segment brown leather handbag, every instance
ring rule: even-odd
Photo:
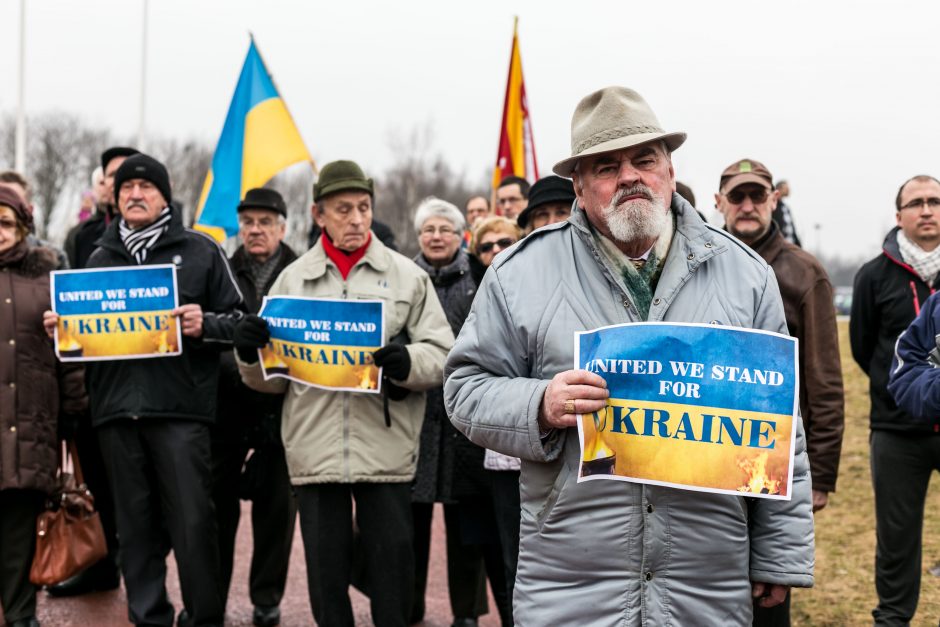
[[[107,547],[99,516],[94,506],[94,499],[84,482],[74,441],[68,443],[68,453],[71,457],[74,473],[66,473],[64,457],[59,472],[60,487],[48,504],[47,509],[38,516],[36,530],[36,548],[30,572],[30,581],[37,586],[57,584],[73,576],[106,556]]]

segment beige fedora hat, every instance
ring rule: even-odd
[[[553,171],[559,176],[570,177],[578,160],[583,157],[627,148],[655,140],[664,140],[670,152],[683,144],[687,135],[681,132],[667,133],[663,130],[651,108],[637,92],[629,88],[612,86],[596,91],[580,101],[573,115],[571,127],[572,156],[555,164]]]

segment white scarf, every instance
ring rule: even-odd
[[[940,270],[940,246],[929,252],[924,250],[918,245],[905,236],[904,232],[899,230],[897,236],[900,252],[904,261],[911,266],[914,270],[931,288]]]

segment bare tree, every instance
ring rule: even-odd
[[[277,190],[283,197],[288,209],[286,242],[298,255],[308,250],[308,238],[312,222],[310,207],[312,200],[312,187],[314,176],[312,168],[307,164],[299,164],[284,171],[273,178],[265,187]]]
[[[213,155],[212,148],[203,142],[194,139],[180,140],[173,138],[159,137],[151,140],[149,148],[150,154],[166,166],[170,175],[173,197],[182,207],[184,225],[191,225],[194,221],[194,216]]]
[[[39,237],[47,237],[50,225],[63,192],[86,186],[97,161],[97,153],[89,151],[89,146],[97,146],[106,142],[108,135],[106,130],[89,128],[75,115],[59,112],[48,112],[28,119],[29,136],[26,158],[26,175],[32,189],[32,200],[36,208],[34,217]],[[13,158],[14,124],[12,116],[7,116],[2,123],[2,136],[3,162],[12,163]]]
[[[462,209],[462,204],[472,192],[463,175],[453,171],[433,145],[433,126],[429,123],[403,134],[396,132],[390,133],[388,142],[395,160],[380,178],[377,184],[375,218],[389,225],[401,252],[410,257],[418,253],[418,245],[413,223],[415,209],[420,201],[432,195],[452,202]]]

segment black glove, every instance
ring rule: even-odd
[[[257,350],[266,346],[270,339],[270,332],[264,319],[254,314],[249,314],[236,325],[233,336],[233,341],[239,359],[245,363],[252,364],[258,361]]]
[[[401,381],[405,380],[409,376],[411,368],[411,359],[406,347],[401,344],[389,344],[376,351],[373,355],[374,362],[376,366],[383,368],[383,374],[389,378]]]

